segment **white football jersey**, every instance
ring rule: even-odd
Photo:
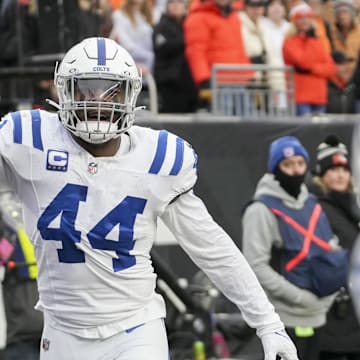
[[[122,145],[129,141],[128,152],[120,151],[113,157],[94,157],[78,145],[61,123],[56,114],[38,110],[9,113],[0,124],[0,175],[2,190],[10,189],[16,192],[22,204],[25,227],[33,242],[39,267],[38,281],[40,296],[38,306],[54,326],[85,337],[106,337],[149,320],[165,316],[165,307],[162,298],[154,292],[156,277],[153,270],[149,253],[155,239],[157,219],[176,196],[191,189],[196,181],[196,156],[192,148],[182,139],[168,132],[133,126],[122,139]]]

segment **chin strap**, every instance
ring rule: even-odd
[[[134,112],[141,110],[145,110],[146,108],[146,106],[137,106],[139,107],[135,107]]]
[[[59,104],[54,101],[50,99],[46,99],[46,102],[58,110],[60,110],[60,108]]]

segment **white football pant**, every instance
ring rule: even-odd
[[[169,354],[167,338],[165,327],[163,319],[157,319],[127,331],[125,331],[105,339],[88,339],[79,337],[56,329],[47,324],[44,327],[41,343],[41,351],[40,360],[169,360]]]

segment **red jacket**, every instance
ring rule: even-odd
[[[218,63],[227,64],[251,64],[245,52],[241,31],[241,22],[236,10],[226,16],[222,14],[220,8],[216,6],[212,0],[205,0],[207,1],[194,3],[191,7],[190,12],[185,21],[184,28],[186,56],[195,82],[198,84],[205,80],[211,79],[211,66]]]
[[[325,105],[327,102],[327,80],[336,74],[336,68],[330,54],[326,51],[323,43],[319,38],[311,37],[305,37],[304,35],[296,34],[285,39],[283,46],[283,50],[284,60],[286,64],[309,72],[306,73],[300,72],[295,72],[295,97],[296,103],[303,103],[319,105]]]

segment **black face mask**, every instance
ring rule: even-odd
[[[277,167],[274,172],[275,179],[279,181],[281,187],[290,195],[295,198],[297,198],[301,190],[301,186],[304,182],[306,173],[302,175],[295,175],[291,176],[286,174]]]

